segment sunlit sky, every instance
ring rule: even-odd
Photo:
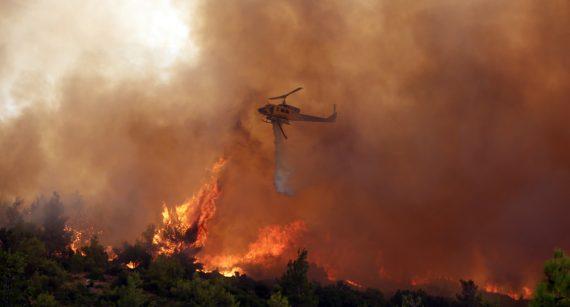
[[[10,18],[1,18],[0,42],[4,47],[5,67],[0,78],[0,120],[6,120],[18,116],[27,105],[43,103],[57,108],[58,88],[61,78],[71,71],[79,69],[87,69],[102,75],[107,79],[118,80],[151,73],[164,82],[168,82],[170,69],[177,62],[191,63],[196,61],[199,51],[192,38],[192,26],[195,3],[188,1],[180,3],[168,0],[122,1],[105,0],[69,1],[52,0],[48,1],[28,1],[14,2],[8,5],[11,10]],[[28,88],[35,88],[34,92],[30,92]]]

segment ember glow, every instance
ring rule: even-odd
[[[126,262],[125,266],[130,269],[132,270],[136,268],[140,265],[140,263],[131,261],[127,263]]]
[[[513,288],[495,283],[478,280],[476,283],[480,283],[479,290],[490,293],[506,295],[516,300],[522,297],[523,298],[528,299],[532,297],[532,290],[527,286],[523,286],[519,288]],[[456,287],[458,278],[454,278],[449,276],[442,276],[438,277],[416,277],[411,279],[409,284],[414,288],[419,289],[439,286],[444,288],[447,287],[452,288]]]
[[[486,292],[493,293],[497,293],[507,295],[513,299],[516,300],[520,298],[529,299],[532,297],[532,290],[528,287],[524,286],[520,289],[515,290],[509,289],[499,285],[495,284],[487,283],[481,288]]]
[[[117,259],[118,257],[118,256],[115,251],[113,247],[111,246],[106,246],[105,251],[108,257],[108,261],[111,262]]]
[[[364,288],[364,286],[355,281],[348,279],[344,281],[349,285],[357,288],[362,288],[360,289]]]

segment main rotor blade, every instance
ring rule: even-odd
[[[271,100],[278,99],[284,99],[288,96],[302,89],[302,87],[299,87],[285,94],[278,96],[267,98]]]

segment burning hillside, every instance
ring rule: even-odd
[[[215,215],[217,208],[216,202],[222,191],[219,181],[219,177],[227,161],[221,157],[211,168],[208,181],[204,182],[197,192],[190,199],[179,205],[169,208],[165,203],[162,213],[162,221],[158,226],[152,239],[153,247],[157,254],[170,255],[181,252],[189,257],[196,257],[199,262],[203,264],[206,271],[219,270],[222,274],[230,276],[237,272],[245,273],[244,268],[255,266],[268,268],[272,260],[279,259],[285,252],[293,249],[301,242],[297,241],[300,235],[306,228],[305,224],[301,221],[296,221],[283,226],[277,225],[272,225],[260,228],[257,239],[249,244],[247,252],[243,254],[218,254],[214,255],[208,254],[199,254],[200,250],[206,245],[208,234],[208,224]]]
[[[280,271],[286,260],[294,256],[295,250],[307,244],[304,240],[309,227],[301,220],[282,225],[269,225],[258,228],[256,239],[247,244],[247,249],[240,253],[216,252],[203,252],[203,249],[208,243],[208,232],[215,217],[219,199],[223,191],[220,179],[226,167],[227,159],[221,157],[208,171],[207,178],[193,195],[181,204],[170,207],[163,203],[162,220],[153,230],[151,245],[148,250],[153,256],[182,254],[189,259],[194,259],[203,266],[203,272],[216,271],[229,278],[237,273],[267,277]],[[447,295],[456,291],[457,277],[435,277],[427,275],[412,278],[407,285],[412,288],[426,288],[435,293]],[[98,233],[91,227],[81,230],[66,225],[66,229],[71,235],[71,242],[69,248],[75,253],[85,254],[82,248],[89,244],[89,239]],[[504,294],[514,299],[531,297],[532,293],[528,285],[518,289],[487,282],[483,280],[479,280],[483,285],[484,292]],[[312,257],[311,261],[318,267],[324,270],[329,283],[337,280],[338,268],[331,266],[327,259],[316,259]],[[363,289],[367,286],[346,277],[345,282],[352,287]],[[108,246],[106,250],[110,261],[118,259],[114,249]],[[129,261],[125,266],[130,269],[135,269],[140,265],[140,261]],[[218,242],[209,242],[214,247]],[[400,282],[399,286],[407,286]]]

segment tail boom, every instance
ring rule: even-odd
[[[320,122],[335,122],[336,120],[337,114],[336,109],[336,105],[334,105],[333,108],[333,114],[326,118],[309,115],[303,114],[298,114],[293,118],[291,120],[301,121]]]

